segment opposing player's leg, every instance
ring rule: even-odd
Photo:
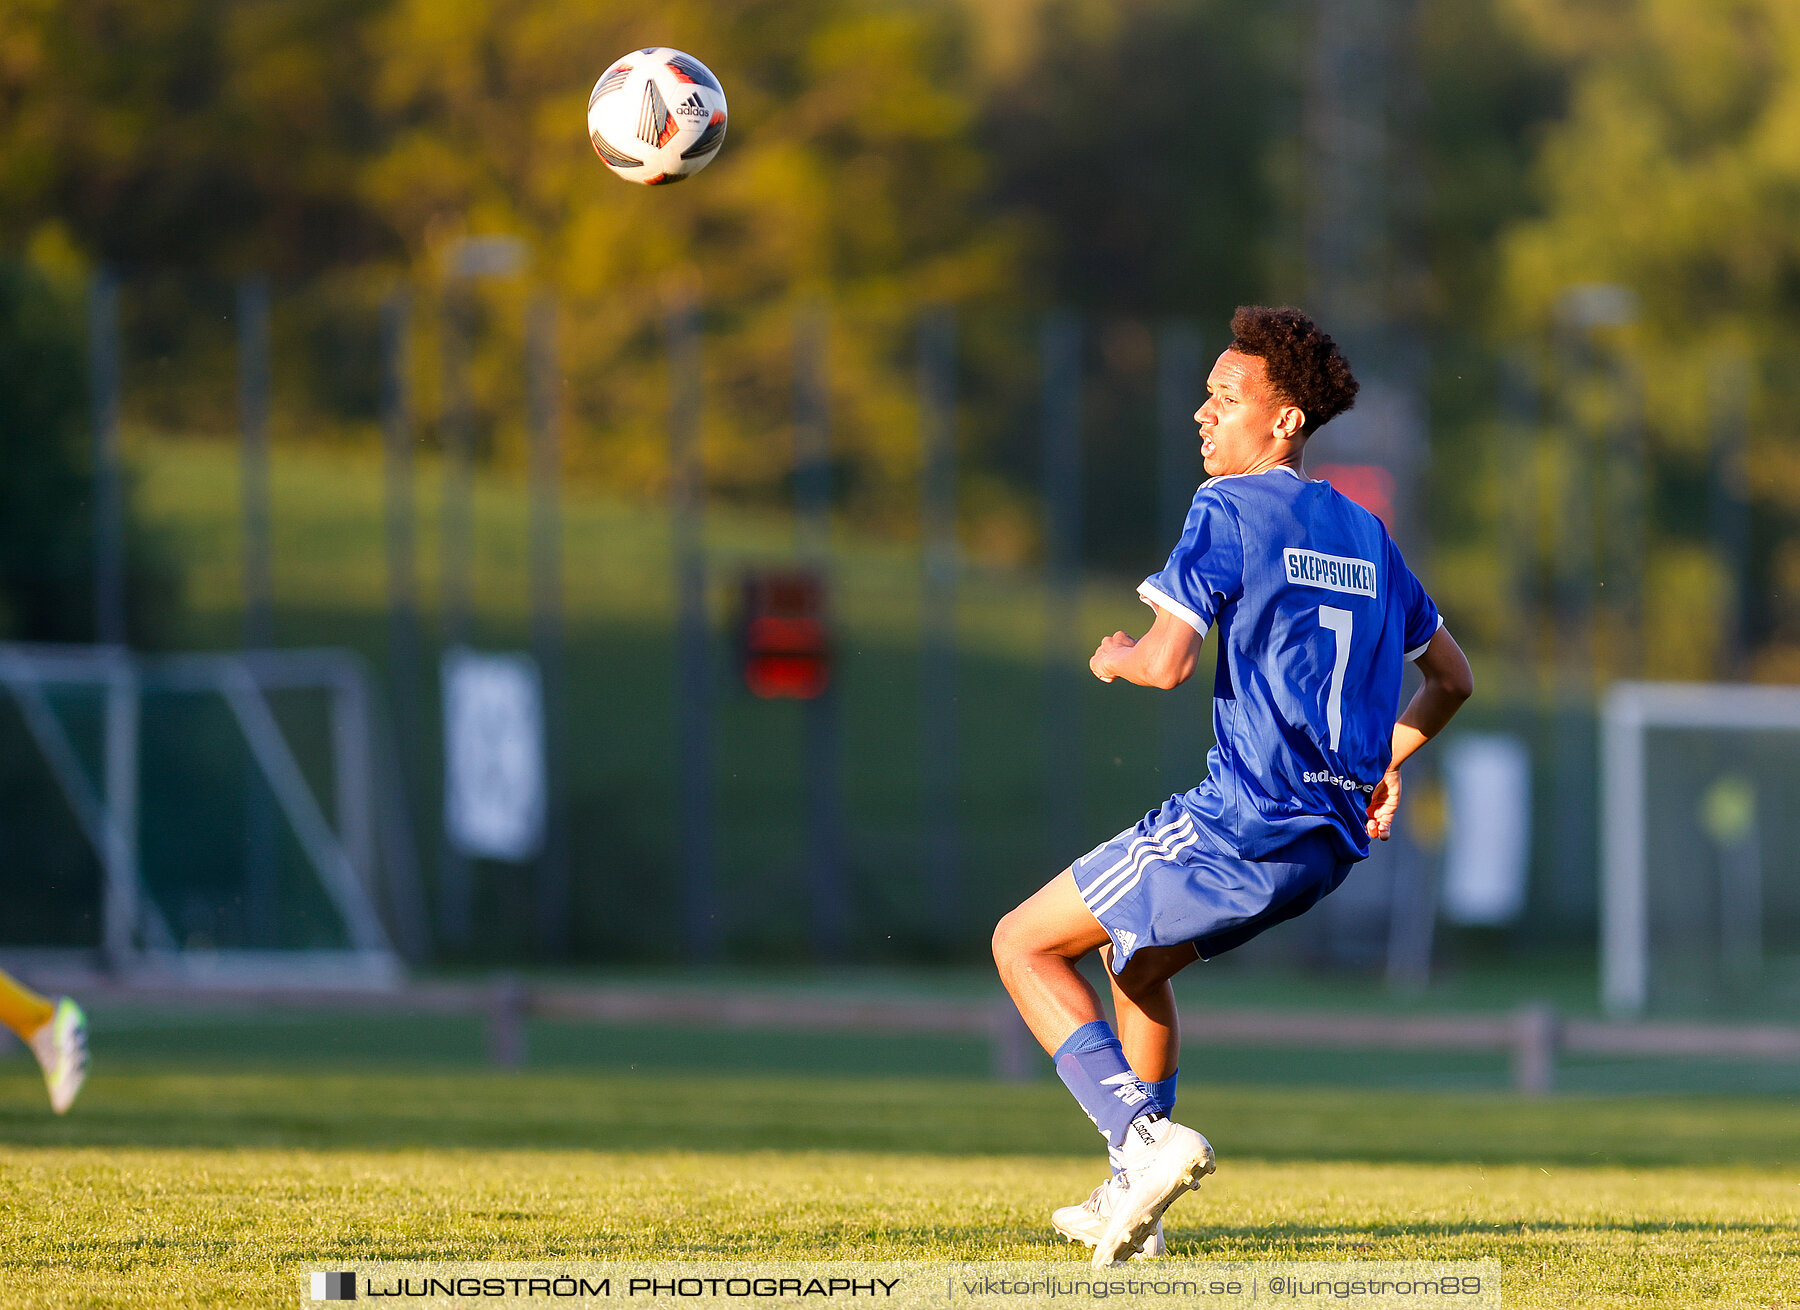
[[[0,970],[0,1021],[25,1041],[53,1018],[55,1006],[53,1001],[29,988]]]
[[[67,996],[52,1002],[0,970],[0,1020],[28,1045],[42,1068],[53,1111],[61,1115],[71,1106],[87,1074],[86,1020],[79,1006]]]

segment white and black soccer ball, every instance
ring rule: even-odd
[[[590,140],[601,159],[616,175],[638,184],[657,185],[677,182],[703,169],[716,155],[726,133],[728,109],[721,83],[698,59],[670,47],[653,47],[633,52],[615,62],[601,75],[591,92],[587,115]]]

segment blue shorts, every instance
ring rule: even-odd
[[[1074,862],[1071,871],[1084,902],[1113,940],[1113,972],[1117,973],[1140,948],[1192,943],[1203,960],[1240,946],[1273,925],[1301,914],[1342,883],[1353,864],[1341,858],[1330,838],[1330,826],[1320,826],[1257,861],[1240,858],[1207,824],[1172,798],[1137,824]]]

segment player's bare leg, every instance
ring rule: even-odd
[[[1078,960],[1108,943],[1108,935],[1083,902],[1068,868],[1000,920],[991,943],[1000,978],[1031,1032],[1047,1053],[1054,1054],[1076,1029],[1104,1018],[1096,991],[1075,967]]]
[[[1066,870],[1001,920],[994,933],[993,952],[1003,982],[1035,1037],[1056,1062],[1059,1075],[1120,1157],[1121,1169],[1081,1207],[1066,1207],[1052,1216],[1055,1226],[1074,1240],[1093,1241],[1097,1268],[1151,1249],[1161,1251],[1160,1218],[1169,1203],[1213,1170],[1213,1152],[1203,1137],[1159,1113],[1149,1089],[1127,1061],[1118,1038],[1102,1018],[1098,995],[1076,968],[1076,961],[1110,940],[1079,894],[1071,872]],[[1173,1058],[1173,1004],[1166,986],[1169,975],[1193,959],[1191,949],[1184,960],[1179,954],[1156,950],[1135,972],[1128,965],[1123,983],[1130,1011],[1143,1019],[1141,1038],[1155,1045],[1159,1059]]]
[[[1100,948],[1099,956],[1106,969],[1114,1004],[1114,1024],[1124,1054],[1134,1073],[1149,1087],[1160,1112],[1172,1115],[1178,1033],[1169,976],[1197,957],[1191,946],[1167,950],[1152,947],[1135,954],[1122,977],[1111,973],[1113,950],[1110,944]],[[1108,1151],[1112,1172],[1083,1202],[1057,1208],[1052,1215],[1052,1226],[1071,1241],[1097,1247],[1121,1201],[1120,1177],[1126,1167],[1123,1151]],[[1167,1253],[1160,1222],[1155,1224],[1132,1259],[1155,1258]]]
[[[1145,948],[1135,953],[1121,974],[1112,973],[1112,942],[1082,899],[1067,868],[1000,921],[993,938],[993,950],[1000,977],[1026,1023],[1047,1053],[1052,1053],[1078,1026],[1104,1018],[1096,991],[1076,967],[1076,961],[1097,949],[1106,968],[1114,1003],[1116,1031],[1131,1068],[1146,1082],[1160,1081],[1174,1072],[1178,1061],[1179,1027],[1170,978],[1198,958],[1192,945]]]
[[[1144,948],[1135,953],[1121,974],[1112,972],[1113,949],[1110,943],[1100,949],[1100,957],[1106,967],[1114,1008],[1114,1026],[1130,1066],[1145,1083],[1158,1083],[1172,1076],[1178,1067],[1179,1045],[1178,1018],[1170,979],[1199,957],[1193,945]]]

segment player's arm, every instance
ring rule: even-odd
[[[1171,690],[1185,681],[1195,669],[1204,636],[1172,612],[1153,606],[1156,617],[1151,629],[1140,639],[1134,639],[1121,630],[1103,640],[1090,660],[1090,670],[1103,682],[1113,682],[1117,677],[1138,685]]]
[[[1472,672],[1464,654],[1446,628],[1439,628],[1415,662],[1425,679],[1394,726],[1392,741],[1392,757],[1388,770],[1370,797],[1366,829],[1370,837],[1388,840],[1400,797],[1400,768],[1425,742],[1442,730],[1473,692]]]

